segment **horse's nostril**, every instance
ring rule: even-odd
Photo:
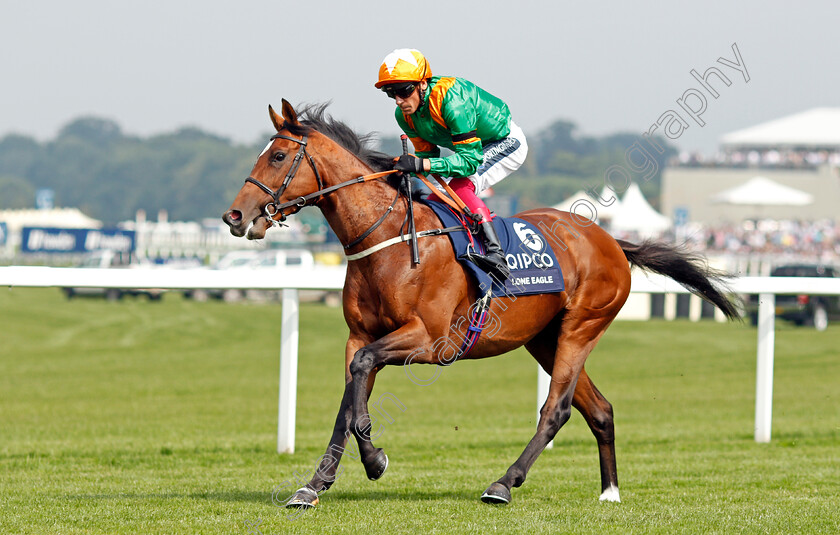
[[[227,217],[230,222],[239,222],[242,218],[242,214],[240,211],[236,210],[232,210],[228,212]]]

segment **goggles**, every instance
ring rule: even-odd
[[[394,84],[389,84],[382,87],[382,91],[390,98],[394,99],[398,96],[402,99],[406,99],[412,95],[417,87],[417,83],[398,83]]]

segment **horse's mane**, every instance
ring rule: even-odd
[[[284,126],[291,134],[300,136],[305,135],[314,130],[330,138],[356,156],[375,171],[384,171],[393,168],[393,157],[370,147],[374,134],[358,134],[354,130],[344,123],[335,119],[326,113],[327,103],[306,105],[298,113],[299,124],[291,124],[286,122]]]

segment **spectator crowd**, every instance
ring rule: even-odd
[[[790,221],[762,220],[760,221],[746,221],[740,224],[730,224],[708,227],[695,227],[686,232],[684,238],[695,248],[709,252],[741,254],[748,253],[787,254],[820,259],[830,262],[840,260],[840,225],[831,220],[811,221]]]
[[[719,167],[752,168],[807,169],[812,169],[826,164],[836,167],[840,167],[840,152],[833,150],[788,150],[771,149],[767,150],[725,150],[709,156],[694,152],[681,152],[670,165],[686,167]]]

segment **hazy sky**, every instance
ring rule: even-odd
[[[50,140],[70,120],[88,114],[116,120],[128,134],[149,135],[191,125],[243,142],[253,142],[270,129],[266,109],[268,104],[332,101],[331,113],[360,131],[398,132],[392,116],[393,102],[372,87],[382,58],[394,48],[413,47],[425,52],[435,74],[459,75],[470,79],[510,103],[515,119],[530,137],[558,118],[575,121],[584,135],[618,131],[645,132],[668,109],[689,118],[676,102],[687,90],[701,86],[689,73],[717,66],[732,82],[728,88],[715,77],[710,81],[720,97],[707,99],[703,128],[694,122],[675,142],[681,149],[713,151],[721,134],[814,107],[840,105],[840,71],[838,67],[840,2],[783,2],[775,0],[670,2],[647,0],[628,2],[494,1],[468,2],[431,0],[395,2],[223,0],[130,2],[84,0],[0,1],[0,137],[12,131]],[[735,62],[732,44],[736,42],[750,79],[716,61],[721,57]],[[698,108],[700,100],[690,96],[689,104]]]

